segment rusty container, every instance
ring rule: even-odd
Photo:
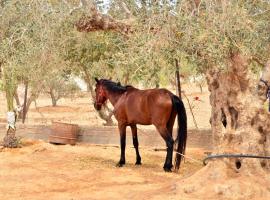
[[[78,137],[79,127],[79,126],[75,124],[71,124],[59,122],[53,122],[52,125],[51,129],[51,133],[49,136],[49,142],[55,144],[66,144],[75,145]]]

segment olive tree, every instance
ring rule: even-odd
[[[266,98],[266,88],[265,84],[258,90],[258,76],[254,75],[254,69],[262,68],[261,64],[266,62],[269,58],[269,54],[270,2],[266,1],[211,1],[205,0],[196,5],[191,5],[189,1],[182,1],[176,9],[177,15],[171,22],[171,48],[176,49],[181,56],[197,66],[198,70],[206,75],[210,96],[210,101],[212,108],[211,122],[213,138],[213,154],[249,154],[262,156],[269,155],[269,147],[270,143],[269,136],[269,115],[262,105]],[[269,183],[270,164],[268,160],[233,158],[221,158],[209,161],[206,167],[193,176],[181,190],[190,187],[194,187],[193,193],[202,193],[211,190],[213,196],[220,194],[230,197],[230,192],[238,193],[239,198],[252,198],[253,193],[263,193],[263,198],[270,194],[267,188],[262,186],[262,182]],[[249,183],[240,181],[246,179],[250,181],[258,180],[253,183],[253,187],[249,189],[252,193],[246,193]],[[223,187],[219,187],[222,179],[227,180]],[[226,118],[226,124],[222,124],[222,117]],[[212,184],[205,187],[206,180]]]
[[[65,6],[56,7],[48,1],[23,1],[13,0],[11,1],[1,1],[1,8],[0,23],[1,27],[0,34],[0,50],[1,76],[3,87],[2,87],[6,94],[8,108],[7,108],[9,115],[13,115],[12,120],[16,119],[15,114],[9,114],[15,112],[13,99],[16,94],[16,89],[19,84],[24,84],[26,89],[25,92],[25,96],[23,104],[17,100],[17,103],[23,105],[24,119],[31,102],[37,98],[43,87],[45,74],[51,70],[48,66],[55,66],[47,63],[52,63],[56,60],[57,54],[52,53],[56,46],[57,40],[54,36],[55,25],[60,23],[62,18],[59,17],[59,13],[57,10],[65,9]],[[8,126],[7,138],[9,138],[9,132],[13,132],[11,138],[15,138],[15,125],[14,122]],[[17,146],[12,144],[12,140],[9,144],[7,140],[6,146]],[[27,95],[27,88],[31,88],[31,93]]]

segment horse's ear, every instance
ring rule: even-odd
[[[95,77],[95,81],[98,83],[99,82],[98,78]]]
[[[120,81],[116,83],[118,84],[116,85],[121,86],[121,82]]]

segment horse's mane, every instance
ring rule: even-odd
[[[99,80],[101,81],[101,84],[105,86],[107,90],[108,90],[115,93],[122,93],[126,92],[128,88],[132,88],[134,87],[130,85],[122,86],[120,82],[117,83],[110,80],[104,79]]]

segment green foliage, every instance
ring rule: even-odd
[[[55,7],[47,1],[34,1],[28,0],[24,1],[14,0],[9,1],[1,1],[1,6],[0,24],[1,28],[0,33],[0,62],[5,70],[5,74],[2,78],[2,86],[6,93],[9,109],[10,110],[13,106],[13,95],[18,84],[28,82],[32,92],[36,97],[43,87],[44,82],[44,78],[49,71],[53,68],[59,69],[58,66],[62,64],[63,61],[58,57],[57,50],[60,41],[57,39],[56,29],[61,23],[63,19],[62,13],[57,10],[58,9],[66,13],[68,9],[63,4],[57,8]]]
[[[94,76],[103,77],[101,76],[107,77],[111,75],[111,65],[110,60],[112,55],[116,50],[117,46],[116,42],[117,42],[113,35],[109,33],[86,33],[88,34],[74,32],[72,37],[67,38],[63,48],[64,52],[63,57],[68,63],[70,68],[76,74],[84,76],[83,74],[84,72],[82,68],[86,68],[86,69],[93,79]],[[104,65],[106,67],[104,70]]]
[[[204,71],[209,67],[216,67],[225,68],[228,64],[228,59],[232,53],[239,52],[248,56],[255,56],[265,61],[268,57],[269,31],[270,24],[269,21],[269,17],[259,17],[258,14],[270,8],[270,4],[265,2],[265,6],[257,10],[255,6],[263,3],[264,1],[243,1],[216,1],[204,0],[198,9],[193,10],[193,14],[191,14],[188,5],[188,1],[182,1],[182,6],[175,20],[174,36],[172,39],[173,46],[185,57],[192,63],[195,63],[198,68],[202,71]]]
[[[107,10],[110,15],[117,19],[125,19],[129,14],[125,12],[126,8],[130,11],[132,32],[126,35],[115,32],[102,32],[80,33],[74,27],[75,22],[84,14],[89,14],[89,9],[85,7],[78,7],[78,1],[63,1],[51,0],[37,1],[27,0],[23,1],[15,0],[1,1],[0,30],[0,61],[5,69],[13,72],[7,76],[11,81],[7,81],[2,77],[2,89],[11,88],[11,94],[14,87],[19,83],[28,81],[32,91],[38,92],[47,85],[48,86],[53,77],[59,78],[63,72],[86,78],[86,71],[92,78],[96,76],[102,78],[112,78],[126,84],[142,83],[147,87],[152,87],[160,85],[166,85],[174,79],[176,57],[180,61],[181,75],[187,77],[203,73],[209,68],[214,67],[225,69],[228,64],[228,60],[232,53],[239,52],[250,57],[255,57],[264,62],[269,59],[270,2],[261,0],[256,1],[248,0],[240,0],[220,1],[202,0],[199,7],[195,7],[191,1],[186,0],[161,4],[156,1],[135,1],[129,0],[124,2],[117,0],[111,1],[108,8],[104,8],[104,4],[96,3],[99,9],[103,11]],[[250,69],[257,73],[261,68],[253,61]],[[8,83],[14,86],[4,85]],[[70,12],[74,7],[74,12]]]
[[[50,73],[45,80],[45,87],[43,88],[44,92],[49,94],[52,100],[53,106],[56,106],[57,101],[64,97],[70,97],[70,98],[74,96],[75,92],[79,91],[79,87],[77,86],[75,82],[70,76],[65,74],[65,73],[60,74],[58,71],[55,71],[55,73],[53,72]]]

